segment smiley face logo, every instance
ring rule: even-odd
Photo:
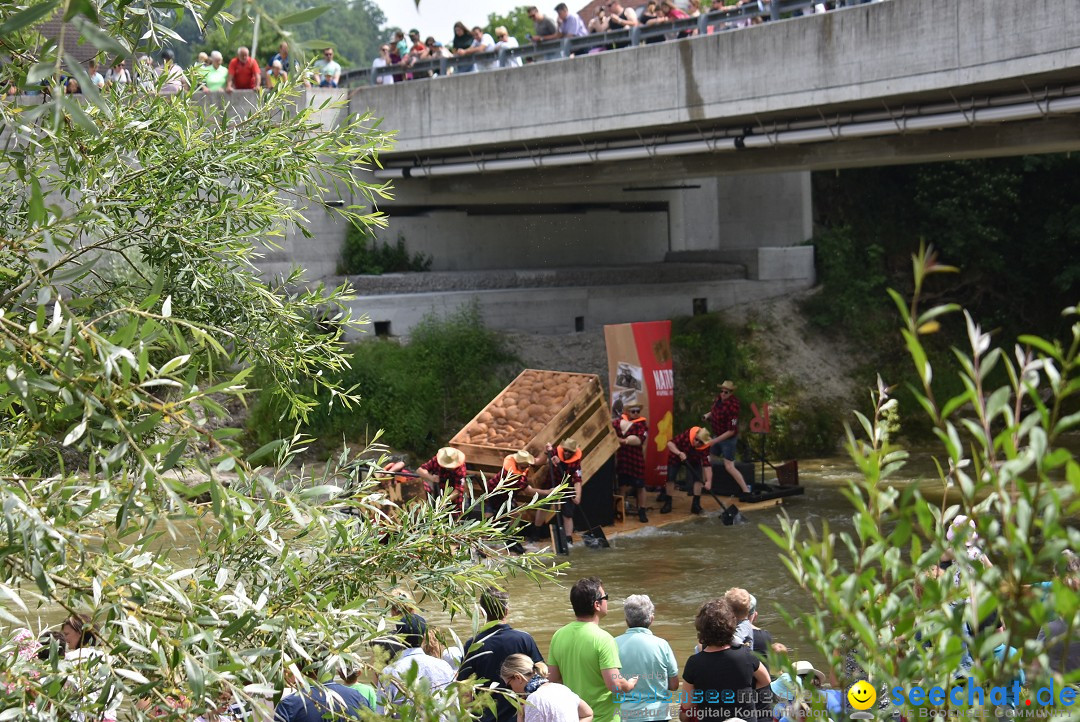
[[[847,700],[854,709],[862,711],[867,710],[875,704],[877,696],[876,691],[873,686],[864,680],[860,680],[851,686],[847,693]]]

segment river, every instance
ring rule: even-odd
[[[693,619],[701,603],[735,586],[745,587],[758,598],[758,624],[790,648],[793,659],[808,659],[816,664],[824,662],[801,626],[789,627],[776,607],[781,606],[791,615],[811,611],[813,601],[800,590],[779,558],[780,550],[760,529],[761,524],[780,531],[779,508],[804,524],[819,528],[827,520],[834,533],[851,529],[852,508],[841,492],[846,480],[857,476],[853,464],[845,458],[800,461],[800,480],[806,489],[806,495],[785,499],[783,507],[749,513],[745,524],[724,527],[715,511],[701,518],[613,538],[609,549],[592,549],[576,543],[569,556],[570,567],[557,585],[538,586],[526,578],[514,578],[507,581],[511,602],[510,625],[531,633],[544,653],[555,630],[573,619],[568,590],[578,578],[596,575],[603,580],[605,592],[610,595],[609,613],[600,625],[615,637],[625,631],[622,601],[631,594],[648,594],[657,608],[653,632],[670,642],[681,667],[697,642]],[[932,467],[927,458],[909,468],[907,478],[898,478],[892,483],[907,483],[930,476]],[[468,620],[458,620],[450,625],[463,640],[471,633]],[[707,498],[702,501],[707,511],[718,508]],[[446,624],[449,620],[431,614],[432,622]]]

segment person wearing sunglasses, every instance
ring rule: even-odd
[[[326,48],[323,52],[323,58],[315,63],[315,83],[320,87],[337,88],[342,70],[341,65],[334,60],[334,52],[332,48]]]
[[[501,676],[504,684],[513,690],[517,695],[526,697],[523,707],[523,722],[592,722],[593,713],[589,705],[569,688],[561,684],[550,681],[547,677],[547,666],[542,662],[535,662],[525,654],[512,654],[505,659],[501,666]]]
[[[621,664],[618,647],[613,637],[599,626],[599,622],[608,612],[608,596],[599,577],[588,577],[578,581],[571,589],[570,599],[576,619],[555,632],[549,646],[549,681],[566,685],[592,709],[595,722],[612,722],[619,717],[615,694],[631,692],[638,683],[638,677],[625,678],[621,674]]]
[[[394,83],[394,76],[391,74],[378,74],[380,69],[388,67],[392,65],[390,54],[390,45],[384,44],[379,47],[379,54],[372,63],[372,71],[376,74],[375,83],[379,85],[389,85]]]

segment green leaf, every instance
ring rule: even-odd
[[[72,20],[72,24],[79,32],[83,38],[97,49],[116,56],[126,57],[131,55],[131,49],[122,38],[115,37],[105,32],[94,23],[83,17],[77,17]]]
[[[78,15],[86,17],[90,22],[97,23],[99,22],[97,11],[91,0],[67,0],[68,4],[62,20],[66,22],[70,21]]]
[[[59,4],[59,0],[52,0],[42,4],[32,6],[16,14],[10,18],[0,26],[0,37],[6,37],[20,30],[29,26],[51,14]]]
[[[38,225],[44,223],[46,219],[46,214],[44,202],[39,182],[37,178],[33,177],[31,181],[31,194],[28,205],[27,214],[27,220],[31,226]]]
[[[206,12],[202,16],[201,20],[204,28],[217,16],[226,4],[227,0],[213,0]]]
[[[318,6],[320,7],[309,8],[277,19],[276,22],[283,27],[305,23],[315,19],[332,8],[329,6]]]
[[[42,80],[50,77],[54,74],[56,67],[54,63],[48,62],[40,62],[33,65],[28,72],[26,82],[27,86],[33,86],[38,84]]]

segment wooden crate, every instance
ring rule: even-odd
[[[450,440],[450,445],[465,453],[468,469],[490,475],[499,474],[505,456],[523,448],[542,450],[547,442],[557,446],[564,438],[573,437],[583,451],[582,468],[583,480],[587,482],[616,451],[618,444],[611,422],[610,414],[598,375],[526,369]],[[533,411],[524,422],[514,419],[501,428],[529,428],[527,432],[512,441],[506,437],[491,441],[477,439],[480,420],[495,417],[494,409],[507,409],[509,393],[511,398],[530,400]],[[538,409],[540,389],[549,389],[556,384],[565,384],[571,387],[562,397],[562,405],[555,413],[551,413],[550,403],[541,414]]]

